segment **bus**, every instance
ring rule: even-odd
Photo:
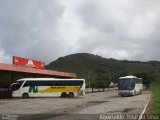
[[[120,94],[123,98],[123,96],[127,96],[131,95],[133,96],[137,94],[141,94],[143,89],[142,78],[139,78],[135,76],[126,76],[124,77],[120,77],[118,80],[118,90],[119,96]]]
[[[83,79],[67,79],[49,78],[24,78],[16,81],[16,83],[11,84],[12,90],[12,97],[21,97],[25,99],[25,98],[34,97],[59,97],[64,98],[68,97],[69,98],[73,98],[74,96],[85,95],[85,80]]]

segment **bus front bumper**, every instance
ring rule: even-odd
[[[119,95],[128,96],[133,95],[133,91],[131,90],[127,91],[119,91]]]

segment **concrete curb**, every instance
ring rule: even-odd
[[[149,96],[147,103],[144,108],[144,109],[139,117],[139,119],[137,120],[142,120],[143,117],[142,117],[145,112],[148,105],[151,97]]]

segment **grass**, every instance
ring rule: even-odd
[[[160,81],[155,81],[151,83],[151,85],[150,89],[153,94],[153,108],[152,112],[155,114],[159,114],[160,112]]]

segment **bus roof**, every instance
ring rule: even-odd
[[[130,75],[128,76],[121,77],[118,79],[122,79],[131,78],[138,78],[135,76]]]
[[[25,78],[17,80],[18,81],[31,80],[31,81],[34,80],[32,81],[39,80],[86,80],[84,79],[77,79],[71,78],[73,79],[69,79],[55,78]]]

